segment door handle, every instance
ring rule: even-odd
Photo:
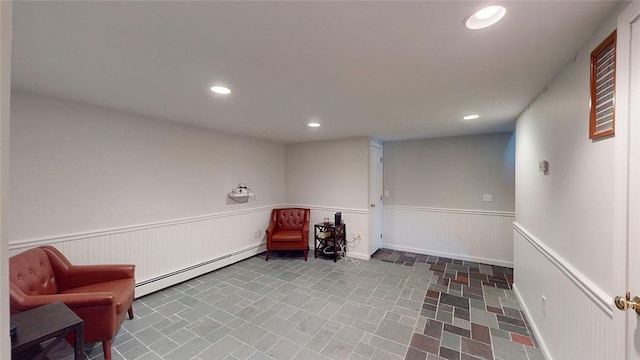
[[[636,296],[632,299],[630,299],[630,292],[627,292],[625,297],[617,296],[613,299],[616,306],[619,310],[624,311],[631,309],[635,310],[638,315],[640,315],[640,297]]]
[[[375,208],[377,206],[373,203],[371,203],[370,206],[371,208]]]

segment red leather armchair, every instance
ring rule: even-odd
[[[307,261],[307,257],[309,245],[308,242],[309,231],[310,209],[296,208],[286,208],[284,209],[274,209],[271,215],[270,224],[266,231],[267,239],[267,248],[266,261],[268,260],[271,250],[304,250],[304,260]]]
[[[12,314],[57,301],[62,302],[84,320],[84,343],[102,342],[105,360],[111,360],[111,342],[124,318],[126,312],[133,320],[134,280],[135,265],[100,265],[74,266],[55,247],[43,246],[25,251],[10,258],[9,262],[10,288],[10,308]]]

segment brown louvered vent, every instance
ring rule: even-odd
[[[615,81],[616,59],[616,31],[613,31],[591,54],[591,101],[590,120],[589,139],[596,139],[614,134],[615,128]]]

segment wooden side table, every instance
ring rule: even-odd
[[[16,337],[12,339],[12,358],[17,357],[22,352],[47,340],[54,339],[43,348],[40,354],[33,359],[43,359],[47,353],[64,339],[73,330],[75,341],[74,348],[76,360],[84,360],[83,320],[61,302],[56,302],[15,314],[10,317],[10,322],[17,324],[17,333]]]
[[[346,226],[344,223],[337,225],[333,223],[319,223],[314,225],[314,255],[316,259],[319,255],[333,258],[334,262],[336,262],[338,258],[338,254],[343,252],[346,257]],[[329,253],[325,252],[329,249]]]

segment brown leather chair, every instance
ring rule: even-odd
[[[266,260],[268,260],[271,250],[304,250],[304,260],[307,261],[309,228],[310,214],[310,210],[302,208],[286,208],[284,209],[275,209],[272,211],[270,224],[266,231],[267,237],[267,249]]]
[[[135,265],[98,265],[74,266],[55,247],[44,246],[25,251],[10,258],[9,262],[10,288],[10,309],[12,314],[57,301],[62,302],[84,320],[84,343],[102,342],[105,360],[111,360],[111,341],[115,335],[126,313],[133,319],[134,281]]]

